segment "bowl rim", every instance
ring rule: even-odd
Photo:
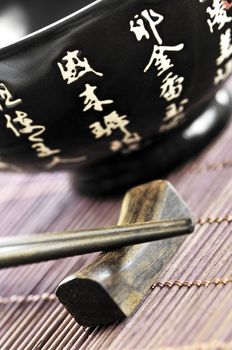
[[[0,57],[5,54],[10,53],[10,51],[15,49],[18,45],[22,43],[25,44],[31,42],[31,39],[35,39],[39,38],[42,34],[48,33],[55,29],[57,29],[64,24],[68,23],[71,20],[78,18],[80,14],[89,10],[101,3],[105,1],[106,0],[93,0],[91,3],[68,15],[50,24],[24,36],[18,40],[5,46],[1,48],[0,49]]]

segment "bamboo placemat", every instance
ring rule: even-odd
[[[196,350],[217,350],[232,349],[232,153],[232,122],[219,138],[212,143],[199,157],[171,175],[169,179],[183,196],[198,218],[196,233],[190,236],[160,276],[159,281],[152,286],[150,293],[134,316],[119,324],[105,328],[85,329],[77,324],[59,303],[54,295],[54,291],[61,280],[93,259],[95,254],[0,271],[0,350],[75,350],[119,349]],[[0,174],[0,219],[2,236],[40,232],[68,230],[78,228],[113,224],[117,222],[120,206],[120,199],[91,199],[78,195],[72,190],[68,175],[64,173],[31,175],[11,174]]]

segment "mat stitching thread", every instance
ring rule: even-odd
[[[179,287],[180,288],[185,287],[190,288],[195,286],[199,288],[202,287],[208,288],[211,285],[219,286],[217,285],[224,285],[224,286],[229,284],[232,283],[232,277],[228,277],[230,278],[217,278],[213,280],[206,280],[184,281],[178,280],[174,281],[158,282],[150,287],[153,289],[158,288],[156,287],[162,288],[166,287],[170,289],[175,286]],[[41,301],[45,301],[47,302],[52,301],[52,302],[57,300],[57,298],[55,294],[44,293],[40,295],[38,295],[18,296],[14,295],[13,296],[4,298],[5,297],[0,297],[0,305],[18,304],[29,303],[35,303]]]
[[[55,294],[51,293],[51,294],[48,293],[44,293],[40,295],[30,295],[26,296],[20,295],[22,296],[12,295],[14,296],[3,298],[5,297],[0,297],[0,305],[16,304],[31,303],[35,303],[41,301],[53,301],[57,300],[57,298]]]
[[[163,288],[166,287],[171,288],[175,286],[178,286],[179,288],[186,287],[190,288],[194,286],[199,287],[208,287],[211,285],[216,285],[214,286],[223,285],[228,285],[226,284],[232,283],[232,277],[228,277],[230,278],[216,278],[212,280],[200,280],[188,281],[184,281],[178,280],[174,281],[158,282],[151,287],[153,289],[155,289],[157,287]]]
[[[202,226],[206,224],[210,224],[217,223],[219,224],[224,222],[231,223],[232,223],[232,216],[230,215],[223,217],[216,217],[214,218],[210,217],[206,218],[202,218],[198,219],[197,224]]]

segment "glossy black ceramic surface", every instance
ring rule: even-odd
[[[130,164],[134,158],[142,159],[149,146],[160,150],[154,161],[158,168],[161,151],[160,145],[168,143],[171,150],[173,140],[212,104],[219,89],[232,72],[232,9],[229,1],[217,0],[196,1],[190,0],[130,0],[68,1],[64,2],[50,1],[12,1],[2,1],[0,7],[3,23],[0,33],[0,110],[1,117],[0,146],[1,168],[7,170],[49,170],[74,169],[84,178],[86,173],[94,176],[91,169],[102,169],[102,175],[108,166],[112,175],[117,162],[116,173],[120,176],[120,162]],[[225,118],[213,125],[215,130],[225,123]],[[17,24],[14,29],[8,24],[12,21]],[[228,97],[224,115],[228,115]],[[204,130],[213,130],[210,126]]]

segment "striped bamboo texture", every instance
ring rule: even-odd
[[[196,159],[174,173],[168,178],[174,185],[195,213],[198,219],[196,233],[190,236],[170,263],[162,273],[157,284],[153,285],[149,295],[134,316],[122,323],[105,328],[85,329],[77,324],[58,302],[54,294],[55,288],[64,277],[80,268],[94,257],[94,254],[85,256],[0,271],[0,350],[96,350],[100,349],[115,350],[149,349],[166,350],[232,350],[232,344],[232,151],[232,122],[222,135]],[[120,199],[93,200],[73,193],[67,173],[52,174],[24,175],[1,174],[0,201],[0,231],[2,236],[51,231],[58,231],[112,224],[117,222],[120,206]]]

